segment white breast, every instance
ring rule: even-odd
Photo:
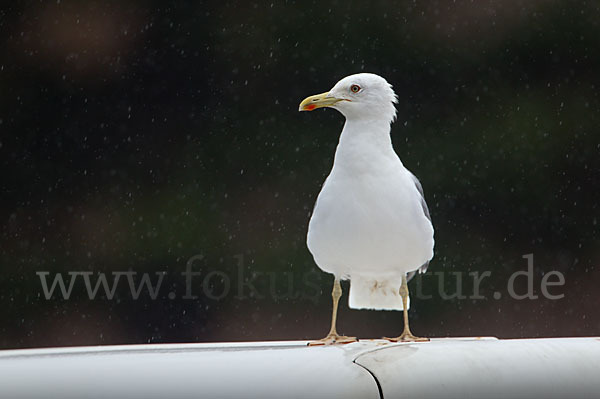
[[[357,274],[386,275],[400,275],[418,268],[433,256],[433,229],[430,221],[426,218],[421,205],[421,198],[408,171],[403,168],[374,175],[350,176],[342,171],[334,169],[324,185],[318,198],[309,226],[307,244],[319,267],[338,276]]]

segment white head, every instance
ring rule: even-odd
[[[394,104],[397,103],[397,98],[390,84],[383,78],[377,75],[369,73],[361,73],[344,77],[328,92],[306,98],[300,103],[299,111],[311,111],[318,108],[329,107],[336,109],[344,115],[348,121],[360,119],[367,120],[385,120],[391,123],[395,120],[396,112]]]

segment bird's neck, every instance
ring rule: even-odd
[[[383,120],[347,120],[342,131],[336,151],[334,163],[334,167],[342,168],[353,173],[359,173],[372,171],[382,167],[382,164],[396,164],[400,161],[393,148],[390,133],[390,122]]]

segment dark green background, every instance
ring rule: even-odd
[[[453,272],[493,272],[480,288],[486,300],[444,299],[438,294],[437,276],[425,276],[422,290],[434,294],[431,300],[414,299],[411,313],[413,332],[428,336],[494,335],[500,337],[598,335],[600,331],[598,205],[600,198],[600,5],[591,1],[533,1],[277,2],[119,1],[14,2],[0,8],[0,202],[0,347],[198,341],[317,339],[328,331],[331,278],[316,268],[304,242],[312,205],[330,168],[344,118],[333,110],[298,114],[297,105],[305,96],[326,91],[340,78],[363,70],[383,75],[399,95],[398,120],[391,129],[395,147],[406,166],[422,180],[436,230],[436,249],[430,272],[444,272],[446,291],[452,292]],[[43,298],[38,272],[90,271],[95,272],[129,271],[143,272],[167,271],[158,299],[132,299],[126,285],[119,286],[115,299],[88,299],[80,283],[69,300]],[[505,294],[510,273],[527,268],[523,254],[535,255],[534,281],[537,295],[543,272],[557,270],[565,275],[565,287],[552,287],[551,292],[566,295],[562,300],[516,300]],[[343,298],[338,330],[366,338],[400,334],[402,321],[399,312],[349,311]],[[202,279],[211,271],[221,271],[231,278],[232,291],[220,301],[203,296]],[[185,261],[199,253],[205,257],[194,268],[203,274],[192,281],[197,300],[183,300]],[[234,292],[240,278],[239,257],[245,278],[252,277],[265,298],[241,298]],[[224,288],[215,278],[207,288]],[[519,280],[518,293],[526,290],[524,278]],[[496,290],[504,294],[499,301],[491,296]]]

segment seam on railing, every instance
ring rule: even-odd
[[[356,360],[355,360],[352,362],[365,370],[371,375],[375,382],[377,387],[380,399],[382,399],[384,398],[382,389],[381,385],[379,381],[373,372],[366,367],[356,362]]]

